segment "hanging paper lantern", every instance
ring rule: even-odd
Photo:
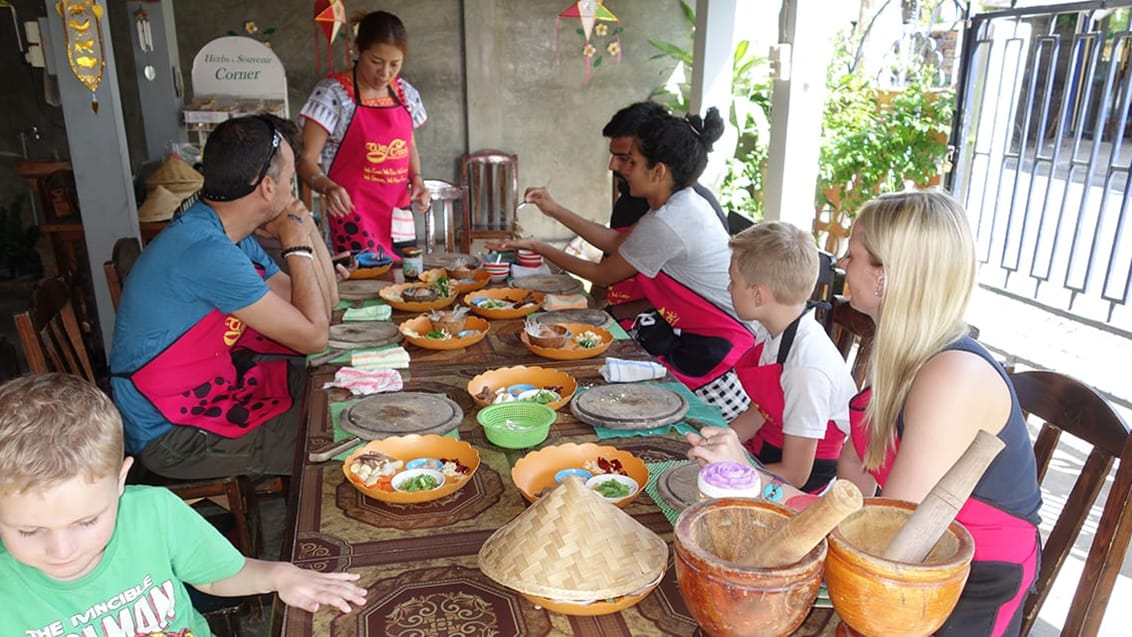
[[[345,36],[345,58],[347,68],[352,61],[349,38],[350,29],[342,29],[347,25],[346,10],[343,0],[315,0],[314,6],[315,36],[316,70],[321,71],[321,63],[319,55],[319,41],[320,37],[326,41],[328,71],[333,72],[334,68],[332,53],[333,43],[341,31]]]
[[[562,18],[578,18],[582,26],[581,31],[584,36],[585,44],[582,50],[586,66],[584,83],[588,84],[592,68],[602,62],[599,56],[595,63],[594,58],[597,49],[591,42],[591,38],[595,33],[599,37],[604,37],[610,29],[600,22],[618,23],[619,19],[604,5],[602,0],[579,0],[560,13],[556,19],[556,66],[559,62],[557,53],[559,36],[558,32],[559,24]],[[609,52],[616,55],[619,63],[621,58],[620,37],[621,27],[612,31],[616,42],[616,47],[610,46]]]

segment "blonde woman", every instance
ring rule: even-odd
[[[1000,438],[1006,446],[990,466],[957,517],[975,538],[976,548],[971,573],[957,607],[938,634],[969,635],[1018,635],[1023,602],[1035,576],[1040,545],[1036,528],[1041,501],[1031,444],[1014,389],[1002,368],[978,342],[969,337],[964,317],[975,280],[974,243],[964,209],[947,194],[938,192],[903,192],[880,196],[864,205],[853,227],[847,254],[842,261],[852,305],[872,318],[877,325],[869,386],[850,402],[851,443],[844,446],[838,465],[839,476],[853,480],[868,494],[879,486],[884,496],[919,503],[982,429]]]

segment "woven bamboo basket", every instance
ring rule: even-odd
[[[668,547],[665,541],[617,507],[585,487],[581,480],[572,476],[548,494],[540,498],[512,521],[498,530],[486,541],[479,554],[480,569],[487,577],[522,593],[564,601],[586,601],[613,598],[639,591],[655,582],[664,571],[668,558]]]

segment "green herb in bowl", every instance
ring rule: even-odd
[[[448,298],[452,293],[450,286],[450,279],[446,276],[441,276],[431,283],[431,289],[441,298]]]
[[[408,492],[414,492],[434,489],[440,486],[438,480],[431,475],[425,474],[421,474],[411,478],[401,485],[401,490]]]
[[[631,491],[629,487],[615,479],[611,479],[606,481],[598,483],[593,489],[603,496],[610,499],[618,499],[630,495]]]
[[[602,344],[602,337],[598,334],[588,330],[581,333],[574,338],[579,347],[587,349],[597,347]]]

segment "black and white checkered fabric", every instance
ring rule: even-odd
[[[751,402],[734,370],[730,370],[715,380],[695,390],[694,393],[706,403],[720,408],[724,419],[729,422],[748,408]]]

